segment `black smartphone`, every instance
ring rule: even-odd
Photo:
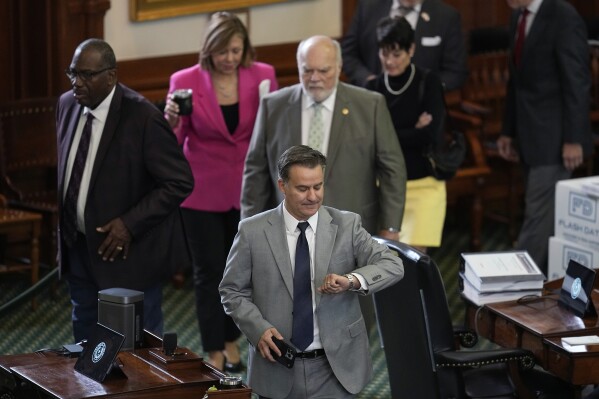
[[[280,351],[282,356],[278,356],[272,349],[270,350],[272,357],[280,363],[288,368],[292,368],[294,364],[296,354],[296,350],[291,346],[282,340],[280,340],[273,336],[272,340]]]

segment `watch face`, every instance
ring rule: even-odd
[[[349,290],[352,290],[354,287],[354,276],[350,274],[346,274],[345,277],[348,279],[349,283]]]

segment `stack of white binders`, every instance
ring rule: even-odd
[[[509,251],[505,252],[467,253],[462,253],[460,263],[459,285],[463,295],[472,302],[478,305],[483,305],[487,303],[516,300],[526,296],[541,295],[544,281],[544,275],[526,251]]]

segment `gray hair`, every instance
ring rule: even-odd
[[[307,48],[318,42],[327,41],[334,47],[336,56],[337,65],[340,66],[342,65],[342,53],[341,46],[339,42],[327,36],[321,35],[316,35],[303,40],[299,43],[296,54],[296,59],[299,66],[300,58]]]

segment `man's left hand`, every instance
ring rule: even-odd
[[[379,231],[378,235],[383,238],[386,239],[390,240],[399,241],[400,237],[400,233],[397,231],[392,231],[385,229]]]
[[[328,274],[324,279],[323,283],[318,289],[319,293],[330,294],[335,294],[343,292],[349,290],[349,282],[348,278],[342,275],[332,274]],[[356,277],[353,281],[358,281]],[[355,288],[359,288],[359,285]]]
[[[105,225],[95,229],[101,233],[108,233],[98,250],[98,254],[101,255],[104,261],[108,260],[112,262],[120,253],[123,259],[127,258],[131,240],[131,234],[123,222],[120,218],[115,218]]]
[[[582,146],[578,143],[564,143],[562,149],[562,155],[564,167],[569,171],[573,171],[575,169],[583,163],[583,153]]]

